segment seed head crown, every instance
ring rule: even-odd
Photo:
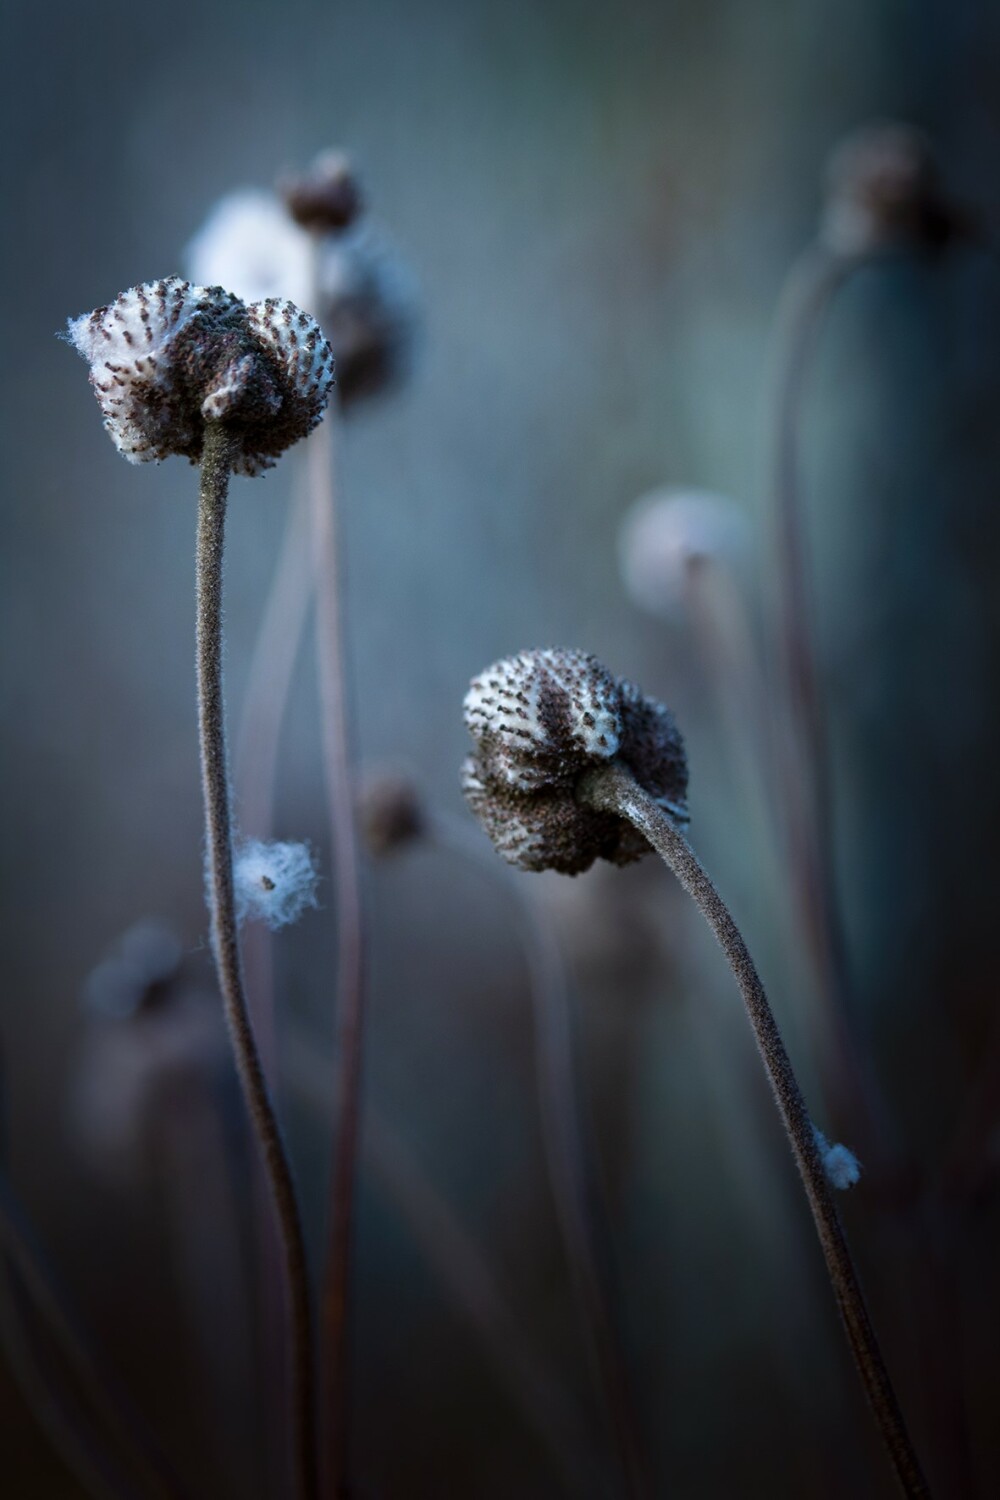
[[[277,456],[316,426],[325,408],[333,380],[333,355],[316,321],[291,303],[274,298],[248,305],[220,287],[202,287],[174,277],[131,288],[110,304],[69,322],[67,338],[92,367],[90,376],[111,440],[129,462],[158,461],[175,452],[199,462],[207,421],[223,422],[235,440],[234,472],[254,476],[271,467]]]
[[[477,745],[462,767],[463,793],[502,856],[511,863],[530,870],[554,869],[570,874],[586,870],[598,856],[623,865],[650,851],[646,840],[622,818],[577,803],[573,790],[583,773],[617,756],[627,763],[643,787],[679,821],[686,821],[687,766],[682,742],[671,713],[630,683],[615,679],[594,656],[575,650],[552,649],[526,652],[498,662],[474,679],[464,701],[465,722]]]

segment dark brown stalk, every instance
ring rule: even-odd
[[[702,912],[725,955],[741,993],[754,1035],[803,1183],[844,1327],[861,1381],[891,1459],[902,1492],[909,1497],[929,1497],[929,1491],[883,1359],[815,1141],[812,1123],[764,990],[748,950],[733,918],[689,845],[659,805],[638,784],[626,765],[613,761],[583,777],[576,794],[585,804],[626,818],[658,852]]]
[[[595,1215],[575,1079],[571,1013],[564,966],[556,942],[524,892],[523,883],[514,877],[507,883],[519,917],[530,976],[530,993],[534,1019],[537,1090],[546,1163],[564,1250],[576,1292],[594,1378],[606,1404],[630,1494],[637,1497],[649,1495],[651,1490],[623,1353],[599,1250],[600,1235]],[[485,869],[491,880],[496,880],[498,866],[488,844],[464,825],[435,815],[430,830],[440,844]]]
[[[246,1104],[275,1205],[282,1242],[289,1309],[297,1493],[305,1500],[315,1500],[317,1492],[314,1373],[307,1262],[300,1214],[291,1170],[255,1042],[243,986],[234,899],[229,781],[226,761],[222,675],[222,587],[225,517],[232,452],[229,439],[222,425],[209,423],[205,431],[197,542],[197,667],[200,747],[206,822],[207,876],[210,901],[212,944],[227,1023]]]
[[[358,845],[348,723],[341,550],[339,546],[335,470],[335,409],[331,406],[323,422],[308,440],[312,507],[317,660],[323,755],[331,827],[338,939],[337,984],[338,1096],[339,1108],[330,1185],[328,1246],[323,1279],[322,1318],[324,1341],[325,1487],[331,1499],[348,1493],[349,1381],[349,1307],[361,1107],[364,979],[364,957]]]
[[[788,722],[775,725],[774,763],[780,786],[793,891],[823,1003],[833,1074],[835,1111],[864,1119],[869,1165],[878,1180],[891,1162],[890,1126],[883,1099],[853,1034],[850,980],[833,861],[829,743],[810,606],[799,460],[799,439],[805,383],[827,312],[837,292],[856,270],[877,260],[880,251],[840,256],[817,246],[801,258],[789,275],[778,313],[773,403],[774,419],[772,494],[777,562],[780,662],[786,689]]]

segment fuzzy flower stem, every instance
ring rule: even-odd
[[[199,723],[213,951],[240,1082],[274,1200],[282,1243],[289,1303],[297,1488],[302,1500],[314,1500],[317,1493],[314,1378],[307,1261],[300,1214],[290,1167],[254,1039],[243,984],[234,901],[229,783],[226,761],[222,677],[222,572],[225,518],[232,449],[223,425],[209,422],[205,430],[197,541],[197,662]]]
[[[637,1498],[651,1494],[651,1489],[621,1343],[607,1287],[587,1163],[588,1158],[575,1079],[571,1011],[565,969],[557,943],[524,891],[524,882],[511,872],[507,885],[517,908],[528,967],[534,1020],[538,1098],[546,1162],[563,1244],[576,1292],[596,1380],[611,1419],[620,1461],[628,1480],[629,1493]],[[437,842],[495,876],[497,865],[488,845],[462,822],[436,814],[430,826]]]
[[[808,594],[798,443],[806,378],[828,310],[839,290],[857,270],[889,253],[883,249],[840,255],[818,246],[805,254],[789,273],[778,314],[773,398],[774,420],[772,488],[777,561],[780,657],[785,678],[791,739],[787,741],[779,724],[774,747],[795,897],[801,908],[802,925],[823,1000],[838,1093],[847,1091],[852,1114],[864,1116],[870,1148],[876,1147],[874,1165],[887,1166],[889,1126],[885,1104],[852,1036],[848,966],[833,869],[829,745]],[[834,1104],[845,1107],[843,1096]]]
[[[323,753],[331,827],[338,932],[337,995],[339,1109],[330,1186],[328,1243],[322,1290],[322,1315],[326,1387],[324,1392],[326,1473],[324,1482],[331,1497],[348,1493],[349,1310],[355,1193],[360,1132],[362,1070],[364,963],[358,841],[351,770],[343,621],[342,567],[337,522],[335,411],[333,407],[307,444],[311,481],[316,607],[316,641]]]
[[[906,1427],[875,1334],[818,1149],[814,1129],[774,1017],[751,956],[733,918],[688,843],[659,805],[641,788],[625,765],[616,760],[585,774],[577,788],[577,798],[597,810],[615,813],[629,821],[653,846],[700,909],[724,953],[738,985],[768,1078],[801,1176],[855,1364],[889,1454],[902,1492],[909,1497],[928,1497],[930,1493]]]

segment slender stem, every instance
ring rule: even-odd
[[[904,1495],[925,1498],[930,1493],[910,1438],[882,1356],[814,1138],[812,1123],[764,990],[745,943],[731,915],[693,851],[660,806],[639,786],[626,766],[616,760],[584,777],[576,793],[582,802],[627,819],[657,851],[701,910],[725,955],[740,990],[768,1078],[798,1166],[854,1361]]]
[[[330,1221],[322,1300],[326,1388],[324,1393],[326,1474],[325,1482],[329,1496],[347,1494],[349,1461],[349,1294],[352,1265],[355,1193],[360,1132],[364,998],[364,957],[358,845],[350,756],[343,614],[342,564],[338,539],[335,469],[335,411],[332,407],[309,440],[316,600],[316,642],[323,753],[331,827],[338,932],[337,1009],[339,1113],[330,1186]]]
[[[652,1493],[627,1372],[599,1249],[599,1239],[575,1078],[571,1011],[564,964],[554,937],[525,893],[522,882],[512,875],[507,887],[516,903],[529,970],[535,1035],[537,1088],[545,1157],[564,1249],[575,1288],[594,1374],[608,1409],[620,1459],[633,1497]],[[437,813],[429,824],[439,843],[487,870],[495,880],[499,866],[488,845],[464,825]]]
[[[836,889],[833,855],[829,739],[816,655],[814,623],[811,617],[799,463],[799,438],[806,379],[827,313],[838,290],[858,269],[873,262],[883,251],[841,256],[817,246],[801,258],[788,276],[777,319],[773,405],[775,425],[771,482],[777,558],[780,663],[786,688],[788,725],[776,725],[773,763],[780,788],[780,804],[784,813],[793,890],[824,1006],[836,1092],[848,1095],[852,1115],[863,1114],[869,1144],[869,1166],[878,1165],[880,1176],[890,1159],[888,1115],[876,1082],[853,1036],[847,952]]]
[[[575,1496],[606,1494],[606,1478],[591,1452],[591,1437],[525,1336],[515,1310],[487,1258],[454,1209],[427,1175],[402,1134],[371,1106],[362,1141],[362,1159],[389,1202],[397,1208],[436,1277],[444,1295],[478,1335],[497,1376],[562,1473],[568,1493]],[[329,1067],[313,1039],[293,1029],[289,1036],[287,1063],[290,1081],[302,1100],[326,1122],[334,1114],[340,1101],[330,1093]]]
[[[282,1242],[289,1307],[297,1486],[303,1500],[313,1500],[317,1493],[314,1379],[307,1262],[300,1214],[290,1167],[252,1031],[243,985],[234,902],[229,784],[226,761],[222,676],[222,570],[226,504],[232,454],[228,437],[221,424],[206,425],[197,538],[197,665],[202,779],[206,821],[207,868],[213,949],[223,1002],[242,1089],[274,1201]]]

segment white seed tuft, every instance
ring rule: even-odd
[[[831,1186],[839,1190],[846,1190],[854,1186],[860,1180],[861,1164],[849,1148],[839,1143],[831,1144],[819,1129],[813,1124],[813,1133],[817,1148],[823,1163],[825,1174]]]
[[[309,847],[303,843],[248,840],[237,847],[233,869],[237,920],[263,920],[270,928],[278,928],[294,922],[306,909],[317,905],[318,869]]]

